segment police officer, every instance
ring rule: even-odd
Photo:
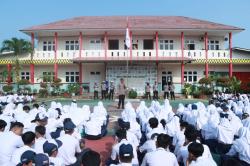
[[[171,100],[175,100],[175,93],[174,90],[175,92],[175,87],[172,81],[169,86],[170,86],[170,94]]]
[[[97,82],[95,82],[94,85],[93,89],[94,87],[94,99],[98,99],[98,87],[99,89]]]
[[[102,95],[101,93],[102,97],[102,101],[104,98],[106,101],[106,84],[104,80],[101,85],[101,91]]]
[[[113,100],[114,92],[115,88],[114,83],[112,80],[110,83],[109,91],[110,89],[109,94],[109,100]]]
[[[156,80],[153,86],[153,98],[154,100],[158,100],[158,84]]]
[[[121,77],[120,82],[118,86],[118,93],[119,97],[118,108],[119,110],[121,105],[122,105],[122,109],[124,109],[124,105],[125,97],[126,86],[124,82],[124,79],[122,78]]]
[[[164,86],[164,99],[166,99],[166,97],[169,98],[169,86],[170,85],[166,84]]]
[[[149,98],[151,101],[151,96],[150,91],[151,87],[149,83],[147,81],[146,87],[145,85],[146,97],[147,101]]]

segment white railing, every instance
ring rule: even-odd
[[[205,59],[205,50],[184,50],[184,57],[188,58],[197,59]]]
[[[208,58],[211,59],[226,59],[230,58],[229,51],[227,50],[209,50],[208,53]]]
[[[161,58],[167,57],[172,58],[177,58],[183,56],[181,54],[181,50],[159,50],[158,53],[158,57]]]

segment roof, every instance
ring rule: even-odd
[[[128,18],[129,27],[132,29],[178,29],[183,30],[181,29],[194,30],[223,30],[240,31],[245,30],[238,27],[216,23],[208,21],[191,18],[187,17],[179,16],[125,16],[80,16],[82,17],[77,17],[54,22],[46,24],[34,26],[20,30],[26,32],[31,31],[62,30],[85,29],[124,29],[127,25],[127,20]]]
[[[250,53],[250,49],[237,47],[235,47],[234,46],[233,51],[241,51],[245,52]]]

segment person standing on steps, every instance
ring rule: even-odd
[[[118,93],[117,91],[119,98],[118,104],[118,108],[119,110],[121,105],[122,105],[122,109],[124,109],[125,94],[127,86],[126,88],[126,86],[123,77],[122,79],[121,77],[120,82],[117,89]]]
[[[94,100],[97,99],[98,99],[98,90],[99,88],[97,82],[95,82],[94,85],[93,89],[94,87]]]
[[[114,82],[112,81],[110,82],[109,93],[109,100],[113,100],[115,87],[114,84]]]
[[[158,100],[158,84],[156,80],[153,86],[153,98],[154,100]]]

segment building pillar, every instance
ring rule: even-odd
[[[183,86],[184,82],[184,69],[185,71],[184,64],[184,34],[185,33],[181,32],[181,53],[182,57],[181,68],[181,83]]]
[[[80,32],[79,35],[79,57],[80,61],[79,66],[79,77],[80,91],[80,95],[84,94],[83,93],[83,89],[82,85],[83,81],[83,75],[82,66],[81,57],[83,46],[82,48],[83,41],[82,32]]]
[[[55,54],[54,57],[55,62],[54,65],[54,71],[55,75],[54,78],[57,79],[58,77],[58,69],[57,56],[58,42],[58,36],[57,32],[55,32],[54,37],[55,46],[54,53]]]
[[[233,72],[232,57],[233,56],[232,49],[232,32],[230,32],[229,35],[229,52],[230,56],[229,71],[229,77],[232,77],[233,76]]]
[[[12,65],[11,64],[7,64],[7,74],[8,72],[7,79],[7,84],[10,85],[11,83],[11,75]]]
[[[34,84],[34,68],[33,57],[31,58],[30,71],[30,83],[33,84]],[[31,40],[32,54],[31,56],[34,56],[34,34],[32,31],[31,36]]]
[[[107,36],[107,32],[105,32],[104,37],[104,50],[105,58],[105,62],[107,59],[107,53],[108,45]]]
[[[205,51],[205,77],[208,78],[209,71],[208,66],[208,35],[206,31],[204,39]]]
[[[158,41],[158,30],[155,35],[155,45],[156,49],[155,47],[156,51],[156,62],[158,62],[158,48],[159,50]]]
[[[130,49],[129,47],[130,51],[130,64],[132,64],[132,48],[133,50],[132,45],[133,45],[132,42],[132,31],[129,32],[130,38]]]

